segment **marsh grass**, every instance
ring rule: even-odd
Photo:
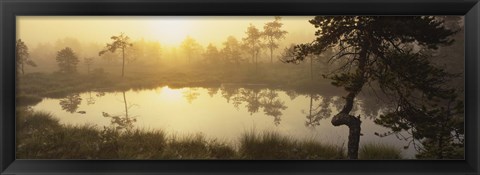
[[[240,144],[239,153],[242,158],[247,159],[344,159],[344,154],[343,149],[335,146],[321,143],[311,140],[306,140],[300,141],[287,136],[283,136],[276,132],[272,131],[265,131],[258,134],[253,130],[252,130],[243,134],[240,139]]]
[[[207,139],[204,135],[200,134],[196,134],[194,135],[188,135],[181,137],[176,135],[172,135],[169,140],[167,147],[164,153],[163,157],[169,159],[229,159],[236,158],[236,153],[233,147],[229,145],[224,142],[220,142],[215,139]]]
[[[368,143],[361,146],[361,147],[359,151],[359,158],[362,159],[371,159],[369,160],[376,159],[402,159],[401,152],[401,150],[389,145],[377,143]]]
[[[50,113],[33,111],[20,107],[17,111],[17,150],[16,154],[18,159],[341,159],[345,158],[344,148],[332,145],[324,144],[310,139],[302,140],[297,140],[291,137],[285,136],[273,131],[266,131],[258,133],[253,130],[243,133],[236,144],[231,144],[226,141],[213,138],[208,138],[201,134],[189,134],[180,136],[175,134],[168,134],[162,130],[143,130],[139,129],[119,130],[112,127],[105,127],[101,129],[93,125],[60,125],[58,119],[54,118]],[[384,145],[373,144],[362,147],[361,158],[368,159],[383,159],[400,158],[399,151]]]
[[[104,127],[102,130],[95,126],[91,125],[78,126],[70,125],[60,125],[58,119],[56,119],[49,113],[28,111],[23,109],[17,112],[17,158],[22,159],[214,159],[227,159],[236,158],[236,152],[233,147],[223,142],[213,139],[208,139],[204,136],[200,134],[192,135],[188,135],[181,137],[175,135],[169,136],[162,130],[142,130],[138,129],[130,130],[118,130],[114,128]]]

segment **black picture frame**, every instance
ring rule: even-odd
[[[373,174],[479,174],[480,170],[479,132],[480,120],[478,119],[480,100],[478,83],[480,79],[479,72],[480,44],[480,4],[478,0],[323,0],[232,0],[228,1],[216,0],[197,1],[193,0],[162,0],[158,1],[146,0],[29,0],[0,0],[0,24],[1,28],[0,61],[0,174],[126,174]],[[288,160],[270,161],[258,160],[254,161],[240,160],[134,160],[15,160],[15,58],[14,54],[16,25],[15,16],[28,16],[55,15],[83,15],[92,16],[119,15],[123,16],[138,15],[170,15],[174,16],[181,15],[282,15],[465,15],[465,91],[466,95],[465,104],[465,131],[466,149],[465,160],[407,160],[385,161],[339,160],[318,161],[310,160]]]

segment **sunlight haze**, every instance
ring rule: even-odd
[[[116,35],[123,32],[133,40],[142,39],[154,41],[158,41],[165,46],[178,46],[188,35],[197,40],[200,44],[205,46],[211,43],[219,47],[229,35],[235,36],[238,40],[244,37],[246,29],[250,23],[254,25],[259,29],[263,29],[263,25],[268,22],[273,21],[273,16],[255,16],[245,17],[223,16],[182,16],[170,16],[148,17],[144,16],[132,17],[116,17],[112,16],[106,17],[94,17],[80,16],[76,17],[68,16],[21,16],[17,18],[17,37],[34,46],[40,43],[54,42],[58,39],[69,37],[78,39],[83,42],[87,42],[104,43],[109,41],[110,36]],[[315,29],[308,21],[314,17],[296,16],[287,16],[282,18],[283,28],[289,32],[286,37],[285,43],[295,43],[304,42],[312,40]]]

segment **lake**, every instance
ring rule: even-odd
[[[131,127],[149,130],[160,129],[176,135],[203,133],[207,138],[218,138],[234,145],[242,133],[253,130],[259,132],[268,130],[278,132],[296,139],[313,139],[323,143],[327,143],[347,147],[348,135],[348,126],[334,127],[330,122],[332,116],[336,114],[343,106],[344,101],[341,96],[346,93],[313,93],[307,94],[253,85],[241,87],[235,85],[225,84],[219,87],[209,88],[172,88],[165,86],[152,89],[134,90],[115,92],[101,92],[95,91],[77,94],[73,94],[61,99],[46,98],[31,108],[37,111],[48,111],[58,118],[62,124],[73,125],[93,124],[100,128],[112,126],[117,127]],[[416,151],[411,145],[408,149],[402,148],[407,145],[408,141],[401,140],[394,135],[379,137],[374,133],[384,133],[390,130],[374,123],[373,119],[389,108],[371,96],[359,96],[353,111],[354,116],[362,115],[362,133],[360,145],[367,143],[381,143],[394,146],[402,150],[403,158],[414,158]]]

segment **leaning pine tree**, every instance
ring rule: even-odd
[[[395,92],[393,96],[397,99],[402,99],[402,94],[415,91],[419,93],[442,98],[442,93],[449,92],[439,86],[449,74],[440,69],[436,68],[425,59],[424,50],[436,50],[440,45],[449,45],[454,41],[448,38],[456,32],[443,27],[443,21],[431,16],[409,16],[397,17],[375,16],[318,16],[308,22],[317,28],[315,40],[311,43],[295,45],[295,55],[286,62],[295,62],[302,61],[310,54],[318,55],[330,48],[336,48],[336,52],[330,61],[337,61],[342,64],[338,70],[323,76],[332,80],[333,85],[344,88],[348,94],[344,97],[345,101],[344,107],[332,118],[331,123],[335,126],[345,125],[349,127],[348,148],[348,159],[357,159],[359,145],[361,125],[360,116],[353,116],[351,112],[354,105],[354,100],[365,85],[375,81],[383,92]],[[408,70],[414,72],[399,72],[398,67],[407,67],[403,64],[413,65],[428,70]],[[391,78],[399,81],[405,86],[390,86]],[[398,109],[405,109],[409,106],[402,106]],[[398,103],[400,105],[409,103]]]

